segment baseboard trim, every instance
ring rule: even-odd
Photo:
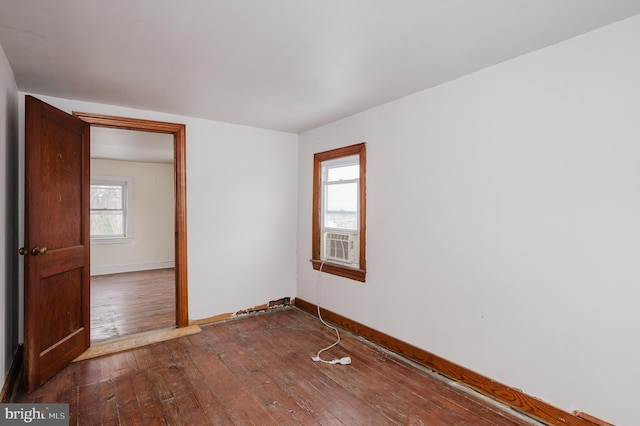
[[[228,320],[234,317],[234,313],[225,313],[217,315],[210,317],[192,320],[189,321],[189,325],[207,325],[219,322]]]
[[[321,312],[323,319],[335,324],[391,351],[403,356],[435,371],[453,380],[471,388],[526,415],[551,425],[593,426],[594,423],[553,406],[545,402],[454,363],[429,352],[395,338],[321,307]],[[292,303],[296,307],[317,317],[317,305],[311,303],[297,297]]]
[[[0,394],[0,403],[6,403],[11,402],[20,380],[23,362],[23,346],[21,343],[16,350],[10,367]]]
[[[588,421],[597,426],[615,426],[612,424],[607,422],[593,416],[587,413],[582,412],[578,411],[574,411],[573,414],[580,418],[584,419]]]

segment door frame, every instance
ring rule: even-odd
[[[181,327],[189,326],[188,303],[187,247],[186,178],[186,126],[182,124],[97,114],[73,111],[72,115],[79,118],[92,126],[170,134],[173,134],[174,144],[175,208],[175,269],[176,299],[176,326]]]

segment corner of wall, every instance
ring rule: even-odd
[[[20,261],[17,251],[19,244],[19,217],[20,213],[19,200],[19,123],[19,93],[13,72],[0,45],[0,163],[4,171],[0,176],[0,187],[4,187],[0,197],[0,234],[4,235],[4,243],[0,248],[0,258],[3,265],[4,274],[0,275],[0,303],[3,307],[4,313],[4,326],[0,331],[0,339],[4,345],[4,349],[0,354],[0,364],[3,369],[4,377],[10,369],[16,355],[20,339],[20,298],[19,265]]]

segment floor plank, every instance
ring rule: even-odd
[[[341,344],[322,355],[327,359],[351,356],[352,365],[328,365],[310,360],[317,351],[334,341],[336,334],[310,315],[291,307],[201,327],[203,332],[131,350],[74,363],[65,368],[32,394],[19,393],[15,402],[47,402],[70,403],[71,424],[120,425],[254,425],[258,424],[349,425],[527,425],[535,423],[450,384],[433,374],[415,367],[345,331],[341,332]]]
[[[94,276],[91,277],[91,344],[142,332],[175,326],[175,268],[163,269]]]

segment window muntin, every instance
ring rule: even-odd
[[[358,280],[363,282],[366,274],[365,265],[365,207],[366,148],[364,143],[315,154],[314,159],[313,228],[312,237],[313,241],[312,262],[315,269],[322,267],[322,271]]]
[[[129,232],[129,222],[128,213],[129,197],[131,192],[132,178],[103,177],[99,179],[92,179],[90,187],[90,233],[91,239],[95,241],[120,240],[130,237]]]

